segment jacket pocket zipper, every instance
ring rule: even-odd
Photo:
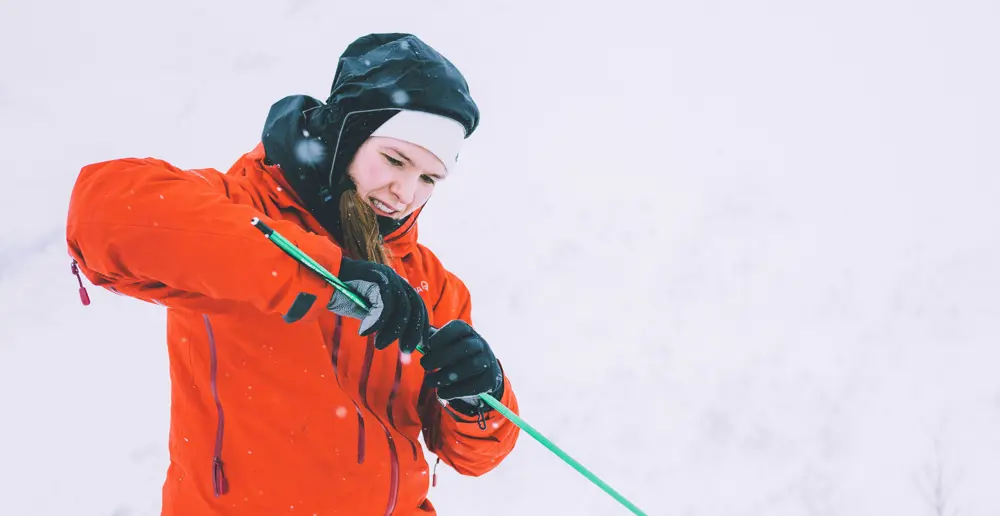
[[[394,510],[397,501],[399,488],[399,461],[398,454],[394,440],[388,427],[387,427],[376,414],[376,419],[382,428],[386,436],[388,443],[390,458],[390,488],[388,504],[386,510],[385,515],[390,516]],[[366,391],[374,357],[374,336],[369,336],[367,342],[366,353],[361,376],[359,389],[362,403],[370,413],[375,413],[368,404]]]
[[[211,324],[207,315],[203,315],[209,341],[210,359],[210,385],[217,411],[217,428],[212,463],[213,492],[216,497],[229,492],[229,485],[225,473],[222,458],[222,450],[224,430],[224,414],[217,387],[217,368],[218,370],[216,344]]]
[[[339,352],[342,333],[341,316],[337,315],[335,323],[331,353],[331,362],[333,367],[334,377],[340,388],[340,380],[338,372],[338,366]],[[361,411],[356,401],[352,397],[351,400],[356,410],[358,425],[358,448],[357,450],[358,464],[363,464],[365,457],[366,442],[365,441],[365,422]]]

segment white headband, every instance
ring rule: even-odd
[[[447,171],[451,172],[455,169],[460,151],[465,140],[465,127],[457,121],[447,117],[423,111],[409,110],[401,110],[377,129],[371,136],[388,137],[405,141],[422,147],[434,154],[444,165]]]

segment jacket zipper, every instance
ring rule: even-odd
[[[337,315],[334,329],[331,356],[331,361],[333,368],[335,378],[339,388],[340,384],[338,369],[339,352],[342,333],[341,320],[341,316]],[[365,422],[361,411],[356,401],[351,398],[356,410],[358,425],[358,464],[363,464],[365,457]]]
[[[390,516],[394,510],[397,501],[399,488],[399,460],[397,451],[394,440],[388,427],[376,416],[377,420],[385,433],[388,442],[390,458],[390,486],[389,499],[385,514],[386,516]],[[374,413],[367,401],[367,386],[371,371],[374,355],[374,335],[368,337],[367,341],[366,352],[360,382],[360,394],[362,403],[370,412]]]
[[[396,396],[401,383],[402,367],[402,361],[398,354],[397,356],[396,367],[394,379],[388,400],[386,411],[387,411],[388,421],[391,427],[402,435],[394,421],[393,409]],[[407,440],[411,445],[412,453],[414,461],[418,460],[416,443],[414,441],[407,438]]]
[[[219,398],[217,384],[217,357],[216,344],[211,324],[207,315],[203,315],[209,341],[210,359],[210,385],[217,411],[218,419],[216,437],[212,463],[213,492],[216,497],[229,492],[229,486],[224,469],[224,464],[221,457],[222,451],[224,428],[224,412]]]

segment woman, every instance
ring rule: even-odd
[[[427,495],[430,477],[418,436],[422,433],[429,450],[462,474],[477,476],[490,471],[511,452],[519,432],[516,426],[480,402],[476,394],[489,393],[517,412],[513,391],[489,345],[471,326],[469,291],[417,238],[417,217],[437,184],[454,173],[461,144],[476,128],[480,114],[458,69],[413,34],[371,34],[353,42],[341,57],[327,103],[305,96],[288,96],[271,107],[259,146],[238,160],[225,175],[213,169],[182,170],[158,159],[122,159],[84,166],[72,191],[66,236],[75,267],[97,286],[167,307],[171,387],[170,463],[163,489],[163,514],[189,516],[214,514],[403,515],[435,513]],[[365,313],[262,236],[250,221],[258,217],[370,300],[373,309]],[[429,349],[418,361],[408,357],[421,342]]]

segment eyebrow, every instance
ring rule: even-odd
[[[388,148],[389,149],[395,152],[404,160],[411,165],[414,165],[413,161],[405,154],[401,151],[395,147],[391,146],[387,146]]]
[[[416,166],[414,162],[404,153],[397,148],[388,144],[386,147],[391,150],[398,154],[401,158],[412,166]],[[443,175],[435,172],[428,172],[427,176],[429,175],[438,179],[444,179],[448,174]]]

